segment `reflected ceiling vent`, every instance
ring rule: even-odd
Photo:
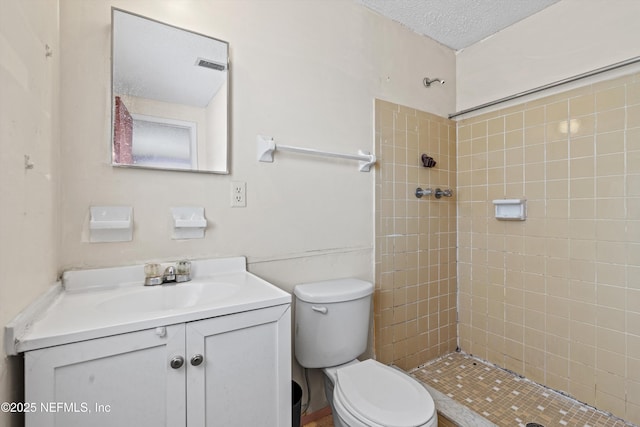
[[[195,65],[219,71],[224,71],[227,67],[223,64],[209,60],[202,58],[198,58]]]

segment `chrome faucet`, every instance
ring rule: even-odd
[[[431,188],[427,188],[423,189],[419,187],[418,187],[415,192],[415,196],[418,198],[422,198],[424,196],[428,196],[432,194],[433,194],[433,190]]]
[[[435,193],[435,197],[438,199],[444,196],[445,197],[452,197],[453,194],[451,189],[449,189],[441,190],[440,188],[436,188]]]
[[[168,266],[165,270],[162,276],[162,279],[163,283],[176,282],[176,268],[173,266]]]
[[[161,285],[169,283],[176,283],[185,282],[191,280],[191,263],[185,260],[177,262],[177,266],[171,265],[165,268],[164,272],[160,274],[161,264],[154,263],[146,264],[144,268],[145,274],[144,286],[152,286]]]
[[[443,197],[453,197],[453,190],[449,189],[445,189],[437,188],[434,190],[431,188],[427,188],[423,189],[418,187],[415,192],[415,196],[418,198],[422,198],[423,196],[427,196],[434,195],[437,200]]]

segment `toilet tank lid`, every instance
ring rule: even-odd
[[[302,284],[295,286],[294,291],[295,296],[300,300],[311,303],[331,303],[348,301],[370,296],[373,292],[373,284],[363,280],[352,278],[343,278]]]

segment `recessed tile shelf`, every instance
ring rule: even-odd
[[[526,199],[498,199],[492,201],[495,206],[495,218],[499,220],[509,220],[524,221],[526,218]]]

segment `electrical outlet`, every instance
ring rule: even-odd
[[[239,182],[235,181],[231,183],[231,207],[246,207],[246,182]]]

